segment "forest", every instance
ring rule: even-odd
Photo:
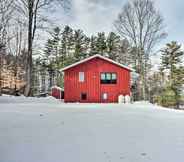
[[[134,101],[147,100],[150,102],[167,107],[178,109],[184,105],[184,53],[183,44],[175,40],[169,42],[157,50],[157,48],[162,40],[166,39],[169,34],[166,30],[164,19],[160,11],[155,6],[153,1],[149,0],[131,0],[126,2],[112,24],[115,29],[110,32],[102,31],[95,33],[87,34],[81,29],[74,28],[67,24],[60,24],[52,25],[54,20],[46,16],[52,13],[59,6],[65,12],[69,12],[72,7],[72,3],[68,0],[1,0],[0,3],[0,95],[7,92],[15,95],[36,96],[42,93],[46,93],[50,90],[51,86],[56,85],[63,88],[63,75],[60,71],[61,68],[91,56],[98,54],[109,58],[122,64],[129,66],[134,69],[138,77],[131,87],[132,93],[132,97]],[[160,63],[154,69],[153,59],[156,57],[160,59]],[[42,35],[47,35],[44,41],[41,39]]]

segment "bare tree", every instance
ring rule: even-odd
[[[17,25],[13,28],[11,28],[12,32],[12,38],[8,43],[8,47],[7,49],[9,53],[14,57],[11,58],[13,58],[11,62],[8,67],[11,72],[12,72],[12,76],[14,79],[14,94],[16,94],[17,90],[17,85],[20,80],[20,76],[24,73],[24,61],[22,57],[22,51],[25,47],[25,39],[23,34],[24,30],[24,28],[21,23],[17,23]]]
[[[0,97],[2,94],[2,78],[3,62],[3,56],[5,53],[5,49],[7,41],[8,41],[7,36],[7,28],[9,24],[9,22],[11,18],[13,10],[12,11],[12,6],[13,0],[0,0]]]
[[[136,71],[141,74],[140,75],[140,83],[142,83],[141,87],[141,91],[140,93],[141,99],[146,99],[145,88],[146,90],[146,74],[148,62],[152,50],[157,43],[166,36],[166,33],[162,30],[164,30],[163,19],[159,12],[155,9],[153,1],[149,0],[135,0],[128,2],[122,9],[122,10],[114,24],[115,27],[121,36],[129,41],[134,49],[137,49],[136,56],[133,57],[138,60],[138,66],[136,67]]]
[[[18,0],[15,2],[15,6],[18,12],[19,13],[20,13],[26,18],[26,22],[23,22],[26,24],[27,28],[27,49],[26,70],[26,80],[25,95],[28,96],[32,96],[33,94],[32,89],[33,83],[32,79],[33,80],[33,57],[32,58],[33,52],[33,45],[36,32],[41,22],[45,21],[46,20],[43,16],[46,10],[55,4],[63,4],[68,0]]]

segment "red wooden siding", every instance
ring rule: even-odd
[[[126,95],[130,95],[130,72],[129,70],[104,60],[100,58],[95,58],[88,61],[71,68],[64,71],[65,73],[64,79],[65,97],[65,102],[104,102],[102,99],[102,95],[103,93],[107,93],[109,98],[105,101],[108,102],[118,102],[118,96],[121,94]],[[103,72],[109,72],[116,73],[117,75],[117,84],[100,84],[100,74]],[[85,77],[85,81],[83,82],[79,82],[79,72],[84,72]],[[87,100],[83,101],[81,101],[81,93],[87,93]]]

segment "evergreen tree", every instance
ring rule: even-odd
[[[36,63],[34,65],[34,73],[35,79],[33,80],[35,80],[34,84],[37,85],[38,83],[38,86],[35,87],[37,87],[36,90],[37,91],[39,90],[39,74],[42,79],[43,75],[44,74],[45,74],[45,71],[48,70],[49,76],[49,78],[53,78],[55,77],[55,73],[56,69],[55,64],[55,56],[53,54],[54,49],[53,45],[53,41],[52,39],[48,39],[45,45],[44,53],[43,54],[41,58],[37,58],[36,61]],[[54,84],[55,83],[51,81],[51,79],[50,80],[50,86],[53,86]],[[42,72],[43,70],[44,72]],[[34,90],[35,92],[35,89]]]
[[[98,32],[96,44],[98,54],[103,55],[101,56],[105,55],[107,48],[106,44],[106,40],[105,33],[103,32],[99,33]]]
[[[61,29],[58,27],[57,27],[52,30],[54,31],[50,33],[52,38],[53,38],[53,41],[56,46],[60,40],[61,33]]]
[[[90,39],[89,53],[89,56],[92,56],[98,53],[97,48],[96,44],[97,46],[97,37],[93,35],[92,35]]]
[[[57,28],[54,28],[52,32],[50,32],[51,38],[50,37],[46,43],[43,55],[43,57],[45,61],[45,63],[49,64],[47,65],[51,64],[55,64],[53,65],[57,67],[59,66],[59,46],[61,34],[60,32],[60,28],[59,27],[55,27]]]
[[[61,49],[64,51],[62,51],[64,56],[66,56],[66,57],[73,54],[72,51],[73,53],[74,39],[73,29],[68,26],[65,26],[65,27],[62,33],[61,45]]]
[[[65,26],[64,31],[63,29],[62,35],[60,47],[60,57],[61,67],[63,67],[67,65],[68,65],[67,60],[68,57],[69,59],[69,56],[71,60],[73,58],[71,57],[73,54],[72,52],[74,44],[73,39],[73,29],[68,26]]]
[[[90,52],[90,46],[91,48],[90,40],[91,42],[90,38],[85,35],[85,42],[83,50],[84,50],[85,56],[86,57],[88,57]]]
[[[85,46],[86,48],[86,41],[89,39],[84,34],[82,30],[75,30],[74,35],[74,56],[75,62],[79,61],[87,57],[87,52]]]
[[[183,68],[180,64],[182,61],[182,57],[184,54],[184,53],[181,49],[181,45],[180,45],[176,42],[173,41],[173,42],[166,44],[166,46],[162,51],[161,49],[162,55],[162,68],[169,71],[169,88],[174,92],[177,109],[178,107],[179,109],[180,88],[181,89],[182,84],[184,84],[183,78],[182,78],[184,74]]]
[[[106,41],[107,43],[106,42],[107,46],[107,49],[108,57],[111,59],[116,61],[118,57],[120,46],[120,36],[116,35],[114,32],[110,32],[108,36]]]
[[[53,44],[51,39],[48,39],[45,45],[45,49],[42,51],[44,52],[43,55],[43,60],[47,65],[51,64],[52,54],[53,48]]]
[[[52,54],[54,58],[55,65],[57,70],[59,70],[60,66],[59,68],[60,61],[59,63],[60,59],[59,61],[59,45],[60,41],[61,37],[60,39],[61,35],[61,31],[59,27],[55,27],[57,28],[54,28],[53,32],[51,33],[52,39],[52,43],[53,49],[52,50]]]
[[[67,46],[66,37],[63,35],[62,34],[61,43],[59,49],[60,59],[60,63],[61,67],[64,67],[65,66],[65,62],[67,55]]]
[[[183,54],[184,54],[182,50],[181,49],[181,45],[178,45],[177,42],[173,42],[166,44],[166,48],[162,50],[161,49],[162,55],[162,65],[163,69],[165,69],[169,70],[170,74],[170,84],[172,87],[174,80],[174,76],[176,71],[175,71],[177,66],[181,63]]]
[[[52,73],[56,73],[56,79],[59,83],[60,74],[59,69],[60,71],[60,54],[59,47],[61,40],[61,31],[59,27],[55,27],[57,28],[54,28],[52,32],[50,32],[50,34],[51,38],[49,39],[48,40],[45,46],[45,47],[43,55],[43,59],[42,64],[43,62],[44,66],[48,68],[49,73],[52,72]],[[54,75],[52,74],[51,74],[49,75]]]
[[[160,71],[158,72],[154,72],[154,73],[149,75],[147,79],[147,83],[149,88],[148,89],[148,93],[149,91],[148,95],[149,101],[152,103],[156,103],[154,102],[160,103],[160,100],[157,99],[159,99],[158,97],[162,92],[164,89],[165,84],[166,86],[165,79],[165,74]]]

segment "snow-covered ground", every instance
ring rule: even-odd
[[[180,162],[184,161],[184,112],[165,109],[160,108],[147,103],[123,104],[65,104],[50,98],[37,99],[33,98],[27,99],[23,97],[0,97],[0,162]]]

